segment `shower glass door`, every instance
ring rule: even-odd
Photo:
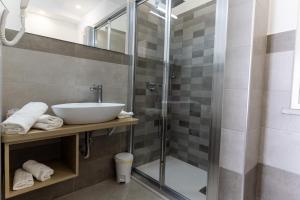
[[[164,20],[158,16],[151,14],[155,6],[151,2],[147,1],[138,6],[136,10],[136,16],[137,20],[136,33],[137,40],[136,49],[137,54],[136,57],[137,63],[135,67],[135,104],[134,112],[139,121],[134,130],[133,148],[135,159],[134,165],[137,170],[144,175],[158,182],[159,180],[159,166],[161,154],[161,142],[162,126],[161,111],[163,71],[164,24]]]
[[[135,75],[135,115],[141,120],[134,130],[133,145],[133,152],[135,156],[134,170],[139,174],[157,183],[163,190],[171,193],[180,199],[205,200],[207,195],[209,180],[209,171],[212,171],[218,157],[219,147],[214,149],[214,145],[219,145],[218,137],[214,136],[220,134],[220,120],[221,106],[212,106],[221,104],[222,90],[222,79],[223,73],[216,61],[215,49],[216,29],[216,0],[201,1],[197,0],[149,0],[141,2],[137,7],[137,21],[136,25],[137,49]],[[226,55],[224,50],[220,55]],[[208,157],[213,155],[214,160]],[[218,2],[224,2],[227,0],[221,0]],[[218,97],[213,101],[214,96]]]
[[[193,200],[205,200],[206,198],[208,168],[209,138],[212,121],[211,107],[213,75],[214,40],[215,32],[215,1],[207,1],[204,3],[197,0],[184,1],[174,0],[172,6],[171,29],[171,51],[170,55],[171,71],[169,100],[168,121],[170,129],[167,133],[168,143],[166,154],[165,173],[165,185],[183,196]]]

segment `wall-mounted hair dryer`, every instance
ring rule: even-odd
[[[13,40],[9,41],[6,39],[5,32],[6,20],[9,13],[8,9],[6,8],[3,10],[0,21],[0,39],[2,43],[3,44],[9,46],[13,46],[17,44],[24,34],[25,32],[25,11],[28,5],[29,1],[30,0],[21,0],[20,7],[21,26],[21,28]]]

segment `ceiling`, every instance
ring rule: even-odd
[[[52,17],[57,18],[61,20],[72,21],[70,22],[79,23],[83,16],[84,16],[94,8],[98,6],[100,4],[105,3],[105,1],[112,1],[118,3],[120,3],[121,6],[127,0],[41,0],[30,0],[28,11],[31,12]],[[76,8],[76,6],[78,6],[81,8]]]
[[[116,5],[120,5],[120,6],[125,4],[127,0],[30,0],[28,8],[28,11],[34,13],[54,18],[59,20],[66,21],[78,24],[82,21],[83,17],[95,8],[99,8],[99,12],[103,12],[108,10],[111,4],[112,3]],[[178,15],[187,11],[191,9],[211,1],[212,0],[183,0],[185,1],[172,9],[173,14]],[[19,0],[3,0],[7,4],[12,4],[19,5]],[[149,0],[148,2],[154,5],[156,0]],[[76,6],[80,6],[80,8],[76,8]],[[163,7],[165,5],[160,5]],[[113,12],[113,10],[110,11]]]

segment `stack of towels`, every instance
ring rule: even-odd
[[[51,178],[51,174],[52,176],[54,174],[54,170],[47,166],[43,164],[33,160],[29,160],[22,164],[22,170],[21,168],[16,170],[15,173],[13,183],[13,190],[18,190],[33,186],[34,182],[33,177],[37,179],[39,181],[45,181]]]
[[[119,113],[118,118],[120,119],[129,118],[133,116],[135,114],[132,112],[127,112],[123,110]]]
[[[30,102],[24,106],[19,110],[10,110],[8,113],[8,117],[1,125],[3,129],[6,134],[26,134],[31,128],[35,128],[45,130],[49,130],[61,127],[63,125],[63,121],[61,118],[54,116],[47,115],[45,114],[48,109],[48,105],[44,103],[40,102]]]

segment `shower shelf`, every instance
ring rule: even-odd
[[[22,135],[15,134],[13,135],[7,135],[3,134],[1,138],[4,145],[4,177],[5,199],[7,199],[58,183],[77,177],[79,173],[79,137],[80,133],[84,132],[104,129],[108,129],[116,127],[127,126],[138,124],[138,119],[134,118],[127,118],[125,119],[118,119],[106,122],[96,124],[78,125],[65,125],[62,127],[51,131],[31,130],[28,134]],[[21,167],[20,160],[28,159],[27,155],[18,154],[21,148],[22,151],[27,148],[40,148],[40,146],[44,145],[43,143],[52,145],[53,144],[57,144],[61,148],[58,152],[59,155],[54,155],[58,159],[54,159],[50,156],[48,162],[47,157],[49,155],[44,155],[46,161],[40,162],[44,163],[54,169],[55,173],[50,179],[44,182],[35,181],[34,186],[16,191],[12,190],[14,172],[16,169]],[[55,151],[56,149],[51,149],[53,146],[49,149]],[[33,156],[38,156],[38,152],[37,154]],[[30,157],[30,159],[36,159],[31,157]]]

